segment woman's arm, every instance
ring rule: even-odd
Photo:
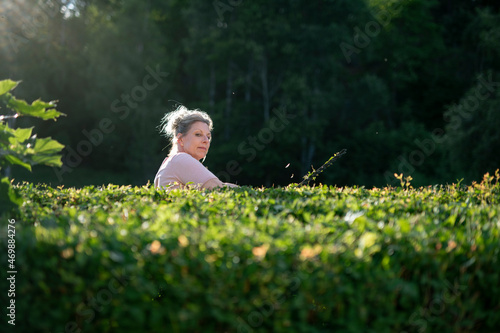
[[[230,183],[225,183],[221,181],[217,178],[213,178],[203,184],[202,188],[212,189],[216,187],[225,187],[225,186],[233,188],[234,187],[238,187],[240,186]]]
[[[180,153],[172,158],[171,162],[171,166],[176,176],[175,178],[179,180],[181,184],[187,184],[191,183],[194,187],[212,189],[216,187],[238,187],[237,185],[220,181],[217,177],[198,161],[188,154],[186,153]]]

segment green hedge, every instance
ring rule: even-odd
[[[16,332],[406,332],[494,332],[500,327],[500,211],[500,186],[489,176],[481,184],[442,186],[414,189],[406,183],[403,188],[341,188],[324,186],[259,189],[245,187],[215,191],[157,191],[150,187],[119,187],[114,185],[68,189],[26,184],[17,187],[25,200],[20,212],[8,216],[16,219],[16,263],[18,270],[16,290]],[[6,251],[2,251],[1,262],[6,263]]]

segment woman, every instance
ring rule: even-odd
[[[210,189],[223,186],[234,187],[238,186],[230,183],[223,183],[199,161],[204,160],[208,152],[211,140],[211,132],[213,128],[213,124],[211,119],[207,113],[199,110],[188,110],[185,106],[180,106],[177,110],[169,113],[164,116],[161,123],[161,132],[171,139],[172,147],[168,156],[161,165],[155,177],[154,184],[156,188],[167,186],[167,189],[182,188],[189,183],[196,187]]]

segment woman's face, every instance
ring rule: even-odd
[[[188,132],[184,135],[178,134],[178,151],[187,153],[196,159],[199,160],[203,159],[207,154],[210,146],[211,137],[211,133],[207,124],[201,121],[197,121],[191,125],[191,127]]]

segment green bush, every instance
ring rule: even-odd
[[[20,332],[319,332],[492,332],[500,327],[499,243],[500,239],[500,176],[487,176],[480,184],[439,186],[414,189],[406,182],[402,188],[341,188],[324,186],[259,189],[245,187],[213,191],[158,191],[151,187],[120,187],[112,185],[79,189],[53,188],[28,183],[17,186],[25,201],[16,218],[18,282],[16,330]],[[0,261],[7,261],[3,250]]]

